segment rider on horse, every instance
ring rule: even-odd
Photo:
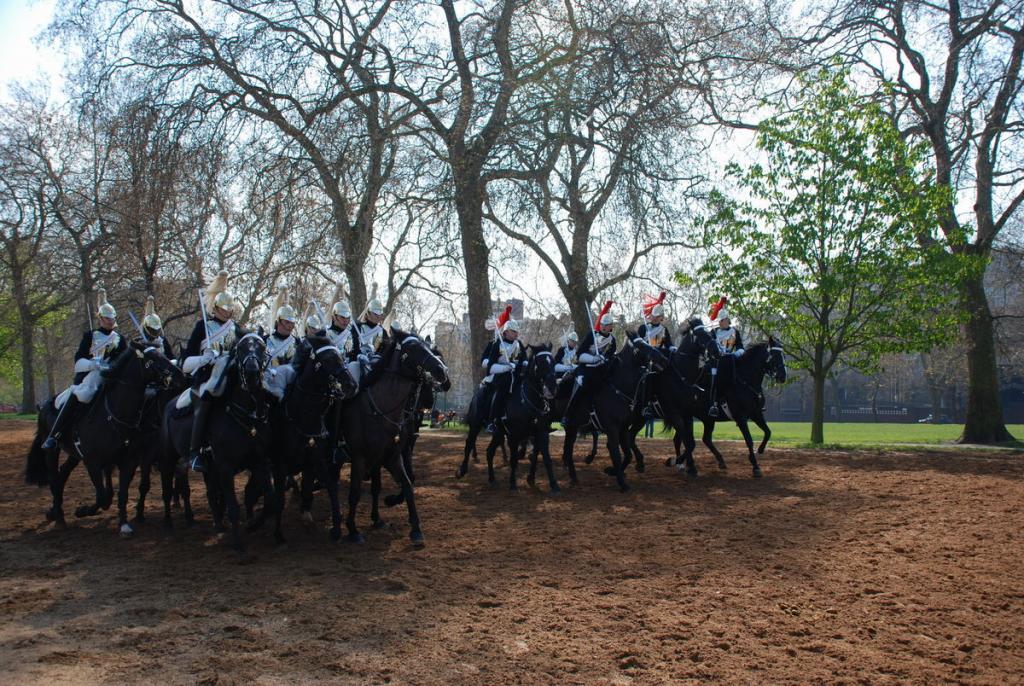
[[[607,368],[607,363],[616,352],[617,344],[613,333],[613,318],[610,311],[613,303],[610,299],[605,303],[594,324],[594,330],[588,333],[580,346],[581,352],[578,357],[579,365],[571,376],[573,380],[572,394],[561,422],[563,426],[567,425],[580,405],[588,401]]]
[[[224,390],[223,383],[230,352],[244,332],[234,320],[236,304],[234,296],[227,290],[228,272],[222,269],[206,289],[206,304],[209,321],[203,313],[196,323],[185,348],[182,370],[193,377],[193,390],[198,398],[195,408],[188,456],[179,462],[179,468],[183,469],[190,465],[196,471],[203,471],[205,467],[201,452],[205,435],[206,423],[214,398],[220,397]]]
[[[377,296],[377,284],[374,283],[370,299],[360,316],[355,331],[353,331],[354,343],[358,345],[357,359],[360,364],[360,376],[356,381],[366,377],[380,358],[380,350],[390,336],[383,325],[385,317],[383,305]]]
[[[42,445],[43,449],[49,451],[57,446],[57,441],[66,427],[72,424],[82,408],[89,404],[95,397],[102,384],[101,372],[126,349],[127,343],[123,336],[116,332],[116,310],[107,300],[105,290],[99,289],[97,302],[99,327],[84,333],[75,357],[73,385],[62,394],[65,398],[61,406],[59,397],[54,401],[60,411],[48,436]]]
[[[294,333],[297,320],[297,311],[289,304],[287,288],[280,286],[272,311],[270,325],[271,333],[264,337],[270,362],[265,377],[265,388],[280,401],[283,397],[284,392],[292,377],[291,362],[296,355],[299,345],[299,339]]]
[[[720,361],[712,366],[711,371],[712,378],[710,390],[710,402],[708,413],[711,418],[719,417],[720,411],[717,400],[717,392],[716,383],[719,367],[723,364],[731,364],[734,371],[736,359],[742,356],[744,352],[742,337],[738,328],[732,326],[730,315],[725,308],[728,299],[722,297],[713,307],[710,313],[710,317],[713,323],[717,323],[718,327],[714,331],[714,338],[718,346],[721,356]]]
[[[574,331],[570,331],[565,335],[563,344],[554,355],[554,369],[557,380],[574,371],[578,363],[577,357],[578,351],[577,347],[578,341],[578,336]]]
[[[141,331],[140,342],[148,346],[154,347],[160,350],[168,360],[173,359],[173,353],[169,343],[164,335],[161,318],[156,314],[155,307],[155,300],[153,296],[148,296],[144,315],[141,326]]]
[[[637,335],[652,346],[660,349],[667,355],[675,350],[669,333],[664,323],[664,307],[663,303],[667,293],[662,291],[658,298],[644,297],[643,312],[645,321],[637,330]]]
[[[339,350],[346,361],[354,378],[358,380],[358,369],[357,356],[361,351],[357,327],[351,324],[352,312],[350,305],[345,296],[344,288],[339,285],[336,291],[331,313],[331,324],[326,330],[326,335]]]
[[[496,337],[485,349],[480,363],[487,375],[481,383],[482,389],[480,400],[481,415],[488,419],[487,430],[492,433],[496,430],[495,422],[504,415],[506,403],[515,377],[514,373],[518,364],[525,358],[524,346],[518,339],[520,326],[518,322],[511,318],[512,305],[508,305],[496,320],[495,333]]]

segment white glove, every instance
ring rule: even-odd
[[[499,363],[497,363],[490,366],[490,374],[500,374],[508,372],[514,368],[511,365]]]
[[[81,358],[75,362],[74,369],[75,373],[87,373],[93,370],[93,364],[94,360],[87,358]]]
[[[92,369],[99,371],[102,371],[106,366],[102,360],[92,360]]]
[[[733,355],[737,358],[741,357],[744,353],[744,349],[738,349],[733,352]]]
[[[579,356],[579,362],[586,364],[593,364],[603,362],[604,360],[603,356],[599,355],[593,355],[589,353],[584,353]]]
[[[674,353],[678,350],[677,346],[671,345],[673,346],[669,346],[669,349],[670,353]]]
[[[364,364],[369,364],[370,361],[368,356],[364,353],[360,353],[357,357],[358,361]]]
[[[555,365],[555,373],[566,373],[572,371],[573,365],[559,363]]]
[[[520,362],[520,367],[524,368],[528,367],[529,363],[527,360],[524,360]]]

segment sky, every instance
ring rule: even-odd
[[[56,0],[0,0],[0,97],[7,97],[12,82],[27,82],[40,79],[50,84],[52,93],[58,93],[62,62],[59,51],[52,46],[39,44],[35,38],[46,26],[52,17]]]

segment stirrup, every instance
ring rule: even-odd
[[[189,468],[193,471],[200,473],[204,473],[206,469],[206,466],[203,460],[201,452],[200,452],[189,460]]]
[[[717,403],[713,403],[710,407],[708,411],[708,415],[712,418],[716,418],[720,416],[720,411],[719,407]]]
[[[46,438],[41,447],[43,450],[48,451],[52,450],[57,447],[57,440],[59,439],[59,435],[55,436],[51,435]]]
[[[491,422],[485,427],[485,431],[492,434],[496,432],[497,428],[495,422]]]

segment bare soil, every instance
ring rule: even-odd
[[[0,683],[291,684],[672,684],[711,680],[735,683],[1022,683],[1024,672],[1024,460],[1020,454],[771,450],[762,461],[766,478],[754,481],[739,444],[724,444],[729,471],[719,472],[706,452],[697,453],[702,474],[694,480],[662,465],[671,442],[645,442],[649,466],[643,475],[630,470],[631,493],[621,495],[603,472],[607,456],[580,468],[581,485],[570,489],[561,469],[562,496],[550,496],[545,485],[509,495],[504,466],[492,488],[480,463],[461,482],[454,478],[462,436],[424,433],[416,453],[419,505],[428,547],[411,548],[404,505],[386,512],[390,529],[370,530],[368,491],[359,510],[367,544],[330,543],[324,528],[325,503],[318,493],[315,527],[303,527],[296,508],[288,506],[286,548],[275,548],[269,530],[247,536],[252,556],[246,565],[211,532],[202,484],[193,479],[198,525],[186,530],[177,511],[174,532],[162,531],[158,481],[149,499],[149,520],[130,541],[118,538],[113,510],[57,530],[43,520],[49,491],[23,485],[24,456],[35,425],[25,422],[0,424]],[[80,467],[70,480],[66,511],[93,497],[85,472]]]

